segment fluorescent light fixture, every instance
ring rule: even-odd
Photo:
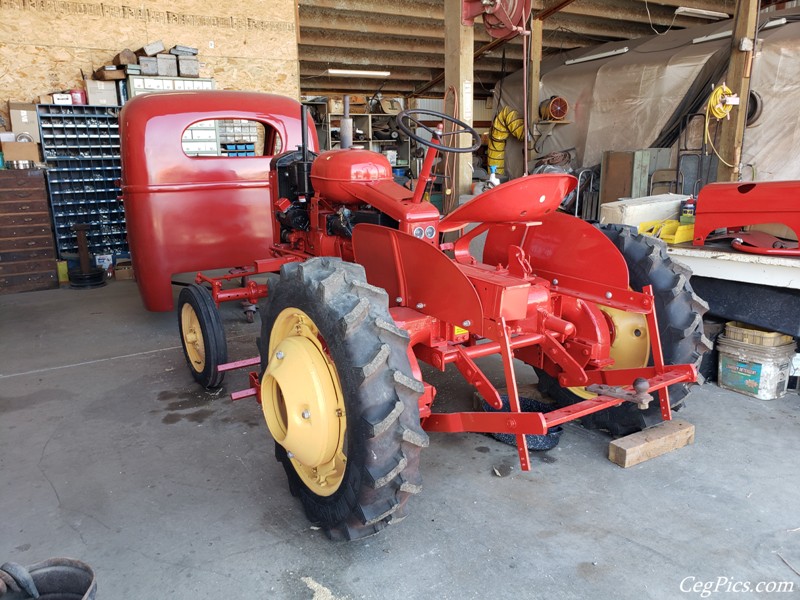
[[[389,77],[391,73],[388,71],[373,71],[367,70],[345,69],[340,69],[330,68],[326,71],[328,75],[343,76],[377,77]]]
[[[582,57],[576,59],[572,59],[565,61],[564,65],[568,65],[581,63],[600,59],[618,55],[626,53],[629,51],[629,47],[623,47],[618,49]]]
[[[780,18],[774,19],[769,21],[760,28],[760,30],[764,30],[784,25],[788,22],[786,18]]]
[[[728,13],[701,9],[679,6],[675,11],[675,15],[682,15],[699,18],[713,20],[727,19],[731,17]]]
[[[732,30],[727,30],[725,31],[696,38],[695,37],[692,41],[693,44],[697,44],[721,39],[733,36],[732,35]]]
[[[692,43],[696,44],[721,39],[732,36],[732,32],[730,29],[725,31],[692,39]],[[787,18],[778,18],[767,22],[758,30],[761,31],[785,25],[787,22]]]

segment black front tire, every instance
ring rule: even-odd
[[[665,364],[693,364],[698,367],[704,354],[710,349],[710,344],[703,332],[703,315],[708,309],[708,305],[695,294],[689,282],[691,271],[672,261],[668,255],[664,242],[652,237],[638,234],[627,226],[609,224],[597,226],[617,247],[628,265],[631,289],[638,292],[648,285],[652,285],[655,298],[655,307]],[[662,420],[658,402],[653,402],[647,410],[641,410],[632,404],[627,403],[582,418],[581,423],[589,429],[604,429],[617,436],[626,435],[653,425]],[[583,400],[578,396],[560,386],[556,378],[537,368],[540,390],[547,394],[563,407]],[[670,403],[673,409],[679,409],[690,390],[690,383],[680,383],[669,387]]]
[[[330,496],[320,496],[303,483],[283,446],[275,443],[275,455],[285,468],[291,492],[300,499],[309,521],[321,527],[331,539],[356,539],[371,535],[405,517],[407,500],[421,490],[419,459],[421,448],[427,446],[428,438],[420,425],[418,401],[424,387],[413,375],[407,353],[409,338],[406,332],[395,325],[389,312],[386,291],[367,284],[363,267],[333,258],[315,258],[302,263],[288,263],[281,268],[280,281],[272,288],[262,311],[261,369],[266,371],[273,325],[285,308],[296,308],[307,314],[317,326],[336,370],[344,397],[346,417],[345,451],[347,463],[339,488]]]
[[[219,365],[227,362],[227,346],[223,324],[218,310],[208,290],[199,284],[192,284],[180,290],[177,311],[179,330],[185,358],[195,381],[205,388],[212,389],[221,387],[225,374],[218,371]]]

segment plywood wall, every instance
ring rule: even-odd
[[[136,49],[154,40],[162,40],[167,48],[177,44],[200,48],[201,77],[214,77],[217,89],[232,89],[265,91],[299,98],[299,76],[296,11],[294,0],[245,0],[214,2],[203,0],[140,1],[135,3],[52,0],[0,0],[0,114],[8,118],[6,100],[33,101],[40,95],[81,86],[81,70],[88,76],[97,68],[110,62],[114,55],[123,48]]]

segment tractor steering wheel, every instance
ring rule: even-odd
[[[464,122],[437,111],[425,109],[407,109],[397,114],[396,118],[397,128],[411,139],[424,146],[436,148],[439,152],[462,153],[475,152],[481,145],[481,138],[476,130]],[[472,137],[473,145],[466,148],[453,147],[443,144],[437,144],[418,135],[412,130],[417,127],[421,128],[430,133],[433,138],[438,138],[442,140],[447,137],[457,136],[466,133]],[[440,133],[435,129],[425,125],[422,121],[422,117],[432,117],[437,120],[442,120],[453,124],[459,128],[452,131]]]

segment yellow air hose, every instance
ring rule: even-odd
[[[714,117],[718,121],[729,118],[733,104],[727,103],[725,99],[736,96],[725,84],[723,84],[714,88],[709,98],[706,108],[705,131],[705,141],[711,148],[722,163],[731,168],[735,168],[734,166],[723,159],[713,144],[709,130],[710,117]]]
[[[499,175],[504,173],[505,155],[505,149],[507,138],[511,135],[523,142],[525,138],[524,131],[524,121],[521,115],[516,111],[505,105],[500,111],[495,118],[492,123],[487,153],[488,163],[489,167],[496,166],[496,171]]]

